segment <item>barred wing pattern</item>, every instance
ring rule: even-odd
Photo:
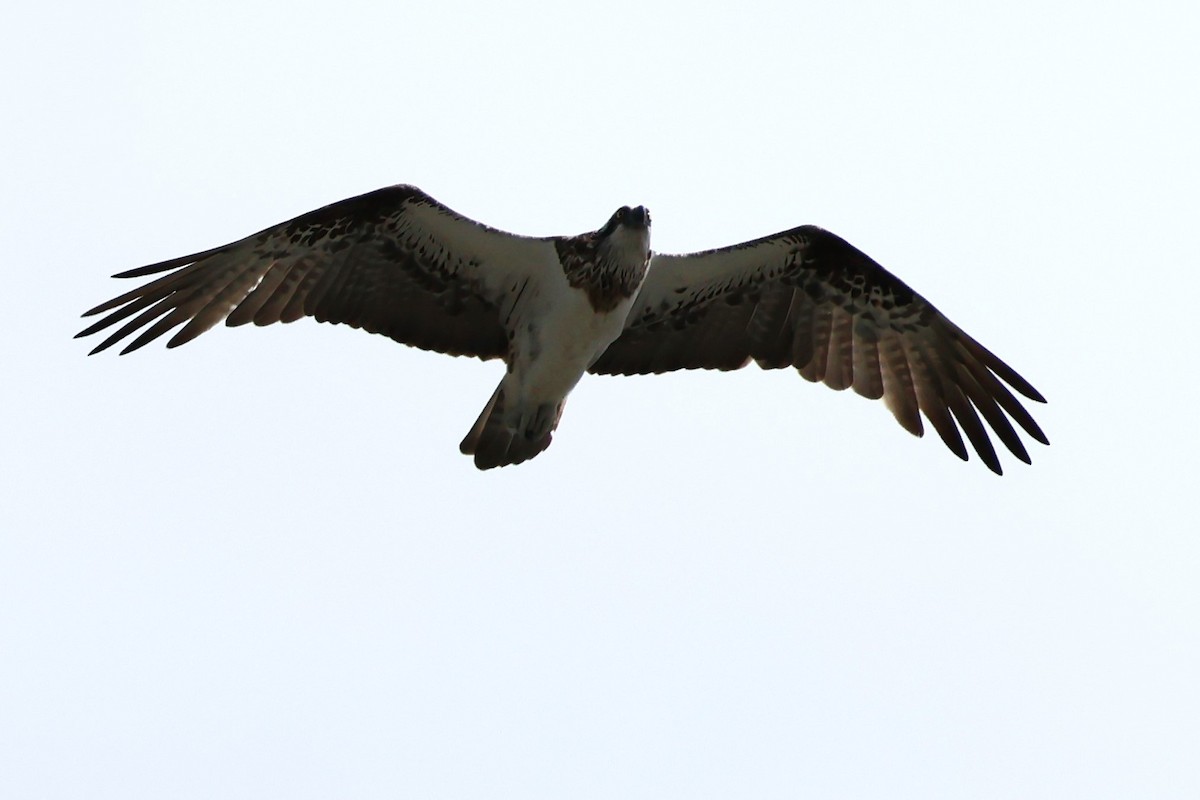
[[[88,336],[132,317],[91,351],[97,353],[138,332],[121,354],[135,350],[183,324],[166,346],[181,346],[225,319],[230,326],[246,324],[266,325],[311,316],[322,322],[343,323],[420,348],[484,358],[506,357],[513,309],[528,283],[559,267],[551,240],[518,236],[484,226],[455,213],[416,188],[402,184],[328,205],[224,246],[117,274],[118,278],[142,277],[164,272],[170,273],[89,310],[85,316],[111,312],[76,336]]]
[[[654,255],[647,279],[620,336],[590,369],[598,374],[644,374],[696,368],[733,370],[754,361],[767,370],[794,366],[805,379],[874,399],[883,398],[898,422],[915,436],[923,436],[922,413],[952,452],[968,460],[960,428],[984,463],[998,475],[1003,471],[981,417],[1005,446],[1019,459],[1030,464],[1030,458],[1010,419],[1034,439],[1048,445],[1048,439],[1006,384],[1033,401],[1046,402],[1033,386],[939,312],[934,306],[849,243],[816,226],[804,226],[740,245],[688,255]]]

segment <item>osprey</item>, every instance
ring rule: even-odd
[[[413,186],[398,185],[334,203],[226,245],[117,274],[118,279],[169,273],[87,311],[84,316],[112,311],[76,336],[88,336],[133,316],[90,352],[94,354],[139,331],[121,354],[137,349],[182,324],[166,346],[182,345],[219,323],[264,325],[312,316],[319,322],[344,323],[422,349],[505,361],[508,370],[459,448],[481,469],[521,463],[548,448],[568,395],[585,373],[633,375],[697,368],[735,370],[754,360],[763,369],[795,367],[805,379],[884,401],[900,424],[915,436],[923,436],[922,413],[952,452],[968,460],[960,428],[985,464],[998,475],[1003,471],[981,417],[1015,457],[1031,462],[1010,418],[1035,440],[1049,444],[1036,422],[1004,384],[1035,401],[1046,402],[1034,387],[897,278],[838,236],[811,224],[721,249],[682,255],[653,254],[650,248],[650,215],[644,207],[622,207],[598,230],[580,235],[535,238],[510,234],[465,218]]]

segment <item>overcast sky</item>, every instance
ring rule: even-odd
[[[1195,332],[1200,13],[1183,3],[841,3],[818,4],[242,3],[235,12],[204,3],[29,3],[8,9],[0,33],[0,217],[5,245],[0,537],[0,780],[5,798],[1116,798],[1200,797],[1200,605]],[[1004,478],[903,431],[881,404],[809,384],[790,370],[582,380],[549,451],[524,466],[480,474],[456,448],[503,373],[501,365],[420,352],[355,330],[306,321],[259,330],[218,328],[185,347],[87,357],[80,312],[130,287],[111,273],[221,244],[328,202],[400,181],[416,184],[456,210],[504,229],[538,235],[591,231],[623,203],[649,206],[656,251],[683,252],[730,244],[809,222],[837,231],[904,279],[1036,385],[1051,402],[1032,409],[1053,446],[1031,445],[1032,467],[1003,454]]]

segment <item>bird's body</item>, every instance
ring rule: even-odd
[[[480,468],[502,465],[494,462],[519,463],[549,446],[551,432],[556,428],[568,395],[595,360],[620,334],[633,298],[627,299],[611,310],[593,313],[585,296],[577,290],[565,286],[565,291],[554,291],[547,297],[537,297],[528,310],[536,320],[518,331],[512,342],[510,365],[491,401],[460,447],[464,454],[475,455]],[[489,421],[495,422],[493,440],[499,451],[494,453],[488,451],[488,439],[481,439]],[[522,438],[532,444],[522,449]],[[506,440],[509,431],[514,435],[512,441]]]
[[[568,395],[585,373],[640,374],[687,368],[736,369],[753,360],[765,368],[795,367],[807,379],[884,400],[903,427],[921,436],[923,413],[953,452],[967,459],[959,428],[993,472],[1001,470],[980,415],[1014,455],[1030,460],[1009,418],[1040,442],[1047,439],[1002,381],[1037,402],[1043,399],[1023,378],[951,323],[927,301],[855,248],[821,228],[806,226],[730,247],[682,256],[650,253],[650,217],[644,208],[622,207],[600,230],[575,236],[533,238],[504,233],[461,216],[412,186],[395,186],[332,204],[225,246],[123,273],[118,278],[169,273],[86,313],[111,312],[78,335],[88,335],[133,317],[91,352],[97,352],[138,331],[124,354],[182,324],[167,346],[183,344],[218,323],[264,325],[309,316],[386,335],[405,344],[452,354],[505,359],[507,372],[460,447],[481,469],[524,462],[548,447]]]
[[[515,326],[510,343],[506,375],[460,448],[464,454],[474,455],[477,465],[483,468],[524,461],[549,446],[551,433],[557,426],[566,398],[588,369],[621,334],[636,293],[641,286],[650,257],[648,225],[631,230],[615,243],[608,255],[616,267],[624,266],[634,278],[629,288],[601,296],[570,284],[569,276],[557,262],[538,271],[541,278],[523,291],[514,306],[514,316],[525,321]],[[621,209],[615,219],[628,209]]]

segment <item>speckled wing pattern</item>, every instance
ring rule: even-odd
[[[1016,457],[1029,464],[1030,458],[1010,419],[1036,441],[1049,443],[1039,426],[1005,384],[1031,400],[1045,402],[1037,390],[1011,368],[951,322],[930,303],[859,250],[838,237],[816,226],[804,226],[740,245],[688,255],[653,255],[648,275],[621,335],[590,369],[598,374],[644,374],[696,368],[733,370],[754,361],[767,370],[794,366],[806,379],[840,390],[851,388],[866,398],[883,398],[899,423],[914,435],[923,436],[922,413],[952,452],[968,460],[960,428],[984,463],[997,474],[1003,471],[983,421]]]
[[[130,318],[91,352],[99,352],[137,333],[121,352],[134,351],[180,325],[184,326],[168,342],[168,348],[184,344],[225,319],[228,325],[286,323],[309,315],[318,321],[345,324],[424,349],[483,358],[506,357],[511,323],[508,317],[529,280],[539,279],[535,271],[556,258],[552,241],[514,235],[487,227],[455,213],[416,188],[402,185],[385,188],[323,207],[224,246],[117,274],[118,279],[169,273],[87,311],[86,316],[111,312],[77,335],[88,336]]]

